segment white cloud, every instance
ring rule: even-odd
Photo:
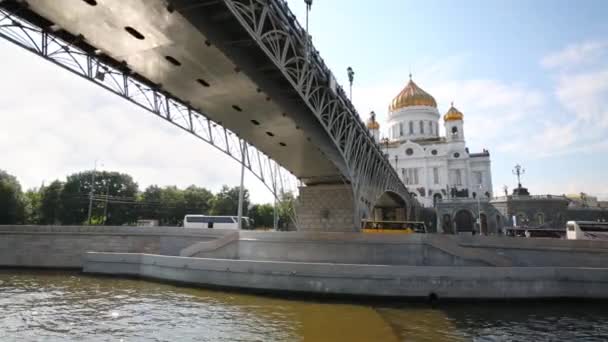
[[[605,56],[608,45],[608,41],[588,41],[571,45],[559,51],[550,54],[544,57],[541,61],[542,66],[549,69],[556,68],[567,68],[590,63],[596,61],[603,56]]]
[[[24,188],[36,187],[42,183],[64,178],[70,173],[93,168],[95,158],[105,165],[101,168],[131,174],[142,189],[151,184],[186,186],[194,184],[216,191],[224,184],[235,186],[240,182],[240,164],[203,142],[119,97],[112,94],[23,50],[4,41],[0,41],[0,70],[2,74],[0,108],[0,167],[17,176]],[[252,174],[246,173],[246,185],[254,202],[271,202],[273,196]]]

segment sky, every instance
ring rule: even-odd
[[[418,85],[436,98],[440,113],[446,113],[452,100],[465,117],[464,130],[471,153],[489,148],[492,160],[492,175],[495,194],[502,194],[503,184],[512,189],[517,182],[511,171],[516,163],[527,170],[521,181],[534,194],[555,194],[584,192],[608,199],[608,125],[608,26],[605,20],[608,2],[586,0],[575,2],[562,0],[510,1],[441,1],[379,0],[375,1],[315,0],[311,9],[309,29],[316,47],[341,84],[347,88],[346,67],[354,68],[353,102],[365,120],[372,109],[382,124],[386,118],[388,103],[406,85],[410,71]],[[98,168],[130,173],[142,189],[151,184],[186,186],[194,184],[218,191],[223,184],[238,185],[240,168],[238,164],[206,144],[118,97],[91,84],[9,43],[0,41],[0,168],[16,175],[24,188],[36,187],[75,172],[92,168],[97,159]],[[271,202],[271,193],[251,175],[246,174],[245,186],[250,189],[253,202]],[[289,0],[289,5],[302,24],[305,19],[305,1]]]

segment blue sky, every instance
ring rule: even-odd
[[[488,148],[492,155],[493,184],[497,195],[504,184],[512,188],[515,182],[510,170],[519,162],[528,170],[523,180],[533,193],[573,193],[582,191],[608,197],[608,179],[601,170],[608,170],[608,27],[605,16],[608,12],[608,1],[432,1],[380,0],[374,1],[314,0],[310,19],[310,28],[314,44],[341,83],[347,85],[345,69],[351,65],[355,69],[354,102],[362,116],[373,110],[384,120],[388,103],[404,86],[411,71],[417,84],[435,97],[441,114],[448,110],[450,100],[465,114],[465,132],[471,152]],[[237,185],[239,178],[239,166],[211,148],[136,107],[8,43],[0,41],[0,93],[5,94],[0,100],[0,167],[18,176],[25,189],[63,177],[68,173],[92,168],[95,158],[108,169],[131,173],[142,188],[151,184],[184,186],[198,184],[217,190],[224,184]],[[270,194],[248,174],[245,179],[255,202],[271,201]],[[303,0],[290,0],[289,5],[304,24],[305,5]],[[209,167],[209,159],[214,161],[225,168]]]

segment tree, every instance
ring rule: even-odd
[[[276,204],[278,205],[279,225],[278,223],[280,229],[288,229],[288,226],[293,224],[293,221],[295,217],[295,197],[293,193],[289,192],[285,192],[280,195],[280,201]]]
[[[259,227],[268,228],[273,227],[274,213],[274,209],[273,205],[269,204],[256,204],[252,205],[248,212],[248,216],[254,221],[253,226],[257,228]]]
[[[211,206],[214,199],[214,195],[208,190],[204,188],[200,188],[192,185],[187,188],[184,191],[185,209],[186,207],[187,214],[209,214]]]
[[[179,225],[182,223],[183,219],[186,214],[186,207],[184,195],[184,192],[175,186],[168,186],[161,190],[161,204],[164,209],[166,209],[165,214],[162,220],[164,224],[169,225]]]
[[[192,185],[184,190],[182,190],[174,186],[168,186],[163,188],[153,185],[147,188],[142,194],[139,199],[140,209],[139,215],[141,218],[156,219],[164,225],[180,225],[183,219],[186,214],[208,214],[214,196],[209,190]]]
[[[25,217],[24,218],[24,223],[29,224],[39,224],[41,220],[41,196],[44,186],[39,189],[35,188],[27,190],[24,194],[23,199]]]
[[[49,186],[41,188],[40,193],[39,224],[56,224],[60,223],[60,216],[62,208],[61,197],[64,185],[64,183],[58,180],[54,180]]]
[[[162,189],[156,185],[149,185],[145,190],[138,199],[139,205],[139,217],[143,219],[154,219],[162,221],[166,213],[163,209],[161,201],[162,197]]]
[[[212,215],[237,215],[238,209],[239,187],[228,188],[230,187],[224,185],[219,193],[216,195],[214,200],[212,201],[211,212]],[[249,194],[247,189],[244,189],[243,204],[243,215],[246,216],[247,214],[247,209],[249,205]]]
[[[23,223],[25,214],[21,186],[15,177],[0,169],[0,224],[14,224]]]
[[[92,213],[95,222],[104,222],[111,225],[120,225],[135,222],[137,215],[135,206],[138,187],[130,175],[115,172],[86,171],[69,175],[61,193],[61,209],[60,219],[63,224],[81,224],[85,222],[88,214],[89,196],[92,187],[94,191],[94,197]],[[93,172],[95,180],[93,184]]]

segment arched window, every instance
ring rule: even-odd
[[[412,135],[414,134],[414,125],[413,121],[409,121],[409,134]]]
[[[429,133],[432,134],[433,134],[433,122],[431,121],[429,121]]]
[[[455,126],[454,125],[451,129],[451,133],[453,137],[458,137],[458,128]]]
[[[403,128],[403,123],[399,123],[399,136],[403,136],[404,135]]]
[[[419,123],[420,130],[420,134],[424,134],[424,123],[425,122],[421,121]]]
[[[545,223],[544,214],[541,212],[540,212],[536,214],[536,220],[538,225],[543,225]]]

